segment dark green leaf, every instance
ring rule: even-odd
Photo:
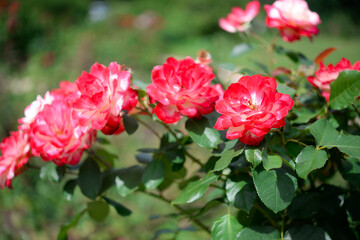
[[[117,155],[106,150],[101,148],[97,148],[96,151],[96,156],[106,162],[112,167],[114,166],[114,160],[115,162],[118,158],[118,156]],[[100,167],[107,168],[107,166],[103,163],[101,161],[97,161]],[[98,159],[93,159],[96,160]]]
[[[234,206],[247,212],[248,214],[251,209],[254,203],[257,198],[257,195],[255,190],[252,184],[246,181],[241,181],[235,182],[228,178],[226,182],[226,194],[228,199]]]
[[[360,161],[354,158],[350,158],[347,160],[341,160],[341,167],[342,165],[341,171],[343,178],[348,181],[355,186],[360,189]]]
[[[114,207],[118,214],[122,216],[128,216],[132,213],[131,210],[130,210],[126,207],[120,203],[119,203],[116,201],[107,197],[103,196],[102,198],[109,204]]]
[[[153,155],[141,152],[135,155],[136,160],[140,163],[147,164],[153,161]]]
[[[216,198],[218,199],[214,199],[209,202],[203,207],[193,216],[192,217],[192,218],[196,218],[201,216],[208,212],[208,211],[213,210],[218,206],[224,203],[224,202],[223,198]]]
[[[309,129],[311,133],[315,138],[318,147],[319,146],[327,146],[332,144],[335,143],[338,136],[338,133],[334,127],[325,119],[321,119],[310,125]]]
[[[93,202],[88,202],[87,206],[88,215],[89,213],[90,217],[99,222],[104,221],[107,216],[109,212],[109,208],[108,204],[102,201],[95,201]]]
[[[209,186],[212,182],[216,182],[218,178],[219,177],[214,174],[209,174],[201,180],[189,183],[187,186],[180,194],[172,203],[175,204],[182,204],[194,202],[204,196]]]
[[[360,90],[360,72],[356,70],[345,70],[341,72],[336,80],[330,83],[331,92],[330,93],[329,105],[334,109],[343,109],[349,105],[354,102],[355,98],[359,96]]]
[[[61,226],[60,231],[57,237],[58,240],[67,240],[67,233],[72,227],[76,226],[79,220],[87,211],[87,209],[84,210],[80,212],[73,218],[67,223]]]
[[[142,180],[142,176],[144,171],[144,168],[139,166],[133,166],[128,168],[124,168],[120,170],[117,177],[115,178],[116,188],[118,192],[121,196],[125,196],[131,193],[137,189]]]
[[[312,239],[321,240],[331,240],[331,239],[327,233],[322,229],[321,228],[310,225],[305,224],[297,227],[291,228],[285,233],[284,240],[308,240]]]
[[[130,135],[136,131],[139,125],[135,118],[132,117],[127,115],[128,114],[124,114],[123,116],[123,120],[125,131]]]
[[[272,227],[268,226],[255,226],[253,227],[245,228],[240,231],[236,238],[238,240],[279,240],[280,238],[280,234],[277,230]]]
[[[282,55],[285,55],[294,62],[296,63],[300,63],[299,62],[304,65],[312,65],[313,63],[313,62],[306,58],[307,57],[300,52],[297,52],[290,50],[284,48],[280,46],[275,46],[275,52]]]
[[[188,119],[185,124],[186,129],[193,141],[202,147],[209,148],[216,148],[218,143],[220,139],[220,133],[210,125],[208,119],[204,117],[201,119]]]
[[[303,107],[301,108],[293,108],[293,110],[297,116],[297,118],[291,122],[295,123],[307,123],[312,119],[318,115],[321,110],[322,109],[314,110],[307,108]]]
[[[102,144],[110,144],[110,141],[103,137],[97,137],[97,141]]]
[[[251,45],[247,43],[242,43],[240,44],[239,44],[233,47],[233,48],[230,54],[231,57],[237,57],[242,55],[248,52],[253,49],[252,45]]]
[[[342,132],[341,132],[336,141],[333,145],[329,145],[329,147],[336,147],[342,152],[347,154],[352,157],[354,157],[360,159],[360,136],[354,135],[348,135]]]
[[[300,153],[297,157],[295,161],[296,163],[296,171],[299,177],[306,179],[309,173],[312,171],[323,167],[328,159],[328,157],[326,151],[317,149],[315,147],[311,146],[306,146]]]
[[[212,227],[211,234],[211,239],[214,240],[234,240],[243,227],[240,224],[235,217],[234,217],[229,214],[227,214],[222,217],[214,222]]]
[[[286,208],[291,202],[297,189],[297,178],[287,171],[283,169],[279,169],[267,171],[259,168],[252,170],[253,175],[253,179],[258,195],[264,204],[275,213],[277,213],[282,210]]]
[[[144,184],[145,188],[149,190],[152,189],[153,189],[160,185],[164,179],[164,176],[165,168],[161,160],[159,159],[155,159],[155,160],[149,163],[145,168],[144,172],[142,176],[142,181]]]
[[[97,163],[91,158],[87,158],[83,163],[80,168],[79,171],[79,175],[78,184],[82,193],[87,197],[92,199],[96,198],[99,192],[101,185],[101,174],[100,169]]]
[[[288,208],[288,214],[290,218],[297,219],[303,219],[313,217],[319,210],[322,204],[321,194],[317,193],[303,193],[296,196]]]
[[[73,193],[77,184],[78,179],[72,179],[68,181],[67,181],[63,188],[63,190],[65,194],[65,196],[67,200],[71,200]]]

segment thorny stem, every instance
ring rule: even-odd
[[[136,120],[149,130],[158,138],[161,139],[161,136],[149,125],[145,122],[140,119],[136,116],[133,116]]]
[[[210,234],[211,233],[210,229],[206,226],[199,220],[195,218],[196,219],[191,218],[191,213],[190,213],[186,210],[179,206],[171,203],[171,201],[167,199],[160,195],[158,195],[154,193],[143,191],[139,191],[153,197],[161,200],[173,206],[181,212],[181,214],[186,215],[187,215],[192,222],[200,228]]]

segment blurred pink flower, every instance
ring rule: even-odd
[[[309,76],[307,80],[315,87],[319,88],[323,97],[325,98],[328,103],[330,96],[330,83],[337,79],[338,76],[341,71],[346,70],[355,70],[360,71],[360,61],[356,62],[352,67],[350,61],[344,58],[343,58],[334,66],[330,63],[326,68],[322,62],[320,64],[320,68],[315,72],[315,76]]]
[[[4,186],[11,187],[11,181],[16,175],[20,173],[22,167],[28,160],[30,156],[30,151],[29,136],[27,132],[19,130],[21,131],[11,132],[9,137],[3,139],[0,145],[0,149],[2,153],[2,156],[0,156],[0,188],[4,188]]]
[[[241,32],[245,31],[250,27],[250,23],[255,17],[258,14],[260,6],[259,2],[256,0],[257,1],[252,1],[248,3],[245,10],[239,7],[233,7],[231,12],[228,14],[226,18],[221,18],[219,19],[219,23],[220,27],[226,31],[233,33],[237,32]]]
[[[301,36],[305,36],[311,39],[313,34],[315,35],[318,34],[318,28],[315,26],[321,23],[320,19],[318,14],[309,10],[307,2],[304,0],[277,0],[271,5],[266,5],[264,6],[266,13],[267,11],[266,25],[271,28],[278,28],[282,37],[283,41],[293,42],[291,41],[299,40]]]

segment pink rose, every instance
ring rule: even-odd
[[[301,36],[312,38],[312,34],[316,35],[318,32],[318,28],[315,26],[321,23],[320,19],[318,14],[309,10],[307,2],[303,0],[277,0],[271,5],[265,5],[264,7],[267,13],[266,25],[271,28],[278,28],[283,40],[286,41],[291,42],[295,40],[299,40]]]
[[[17,131],[15,132],[11,132],[9,137],[3,139],[3,140],[0,144],[0,149],[2,153],[2,156],[0,156],[0,188],[4,188],[4,186],[11,187],[11,181],[16,175],[20,173],[22,167],[28,160],[30,156],[30,151],[29,136],[27,132],[23,131]]]
[[[226,136],[229,139],[238,139],[242,142],[249,145],[258,145],[263,139],[266,134],[273,128],[278,128],[285,125],[284,119],[288,114],[294,103],[289,95],[276,92],[277,84],[275,78],[264,77],[260,75],[253,76],[245,76],[239,79],[237,83],[232,83],[224,93],[223,100],[218,101],[215,107],[216,111],[222,114],[218,119],[215,125],[215,129],[220,130],[228,129]]]
[[[226,18],[220,18],[219,23],[220,27],[226,31],[233,33],[238,32],[243,32],[247,30],[250,26],[250,22],[255,18],[259,11],[260,5],[258,1],[252,1],[247,4],[245,11],[239,7],[233,7],[231,13],[228,14]]]
[[[320,63],[320,67],[315,73],[315,77],[313,76],[308,77],[308,81],[315,87],[319,88],[323,97],[325,98],[328,103],[330,96],[330,83],[335,80],[336,80],[340,72],[344,70],[355,70],[360,71],[360,61],[356,62],[352,67],[350,61],[344,58],[343,58],[334,66],[330,63],[326,68],[322,62]]]
[[[120,65],[115,62],[111,62],[109,67],[96,63],[91,68],[90,73],[85,72],[77,79],[76,83],[81,94],[80,98],[73,104],[75,111],[79,114],[81,124],[90,126],[95,129],[101,130],[106,134],[112,134],[122,132],[122,126],[121,126],[123,110],[130,110],[137,104],[137,92],[130,88],[130,81],[131,75],[129,71],[122,70]]]
[[[220,95],[219,88],[210,85],[211,80],[215,77],[210,67],[202,64],[196,63],[192,58],[188,57],[183,60],[178,60],[172,57],[167,59],[165,63],[161,66],[154,66],[152,73],[152,82],[154,82],[147,87],[147,92],[153,102],[158,102],[154,110],[154,112],[160,120],[166,123],[175,123],[184,115],[193,118],[199,117],[202,115],[210,113],[214,110],[215,102],[219,99]]]
[[[87,126],[81,125],[77,114],[74,114],[73,110],[70,105],[66,102],[65,98],[61,101],[60,99],[49,105],[45,105],[42,111],[38,113],[35,119],[30,126],[30,142],[33,155],[41,157],[44,161],[52,161],[58,165],[68,164],[75,165],[80,161],[83,151],[91,146],[95,139],[96,135],[96,131],[91,129]]]

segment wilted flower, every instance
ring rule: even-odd
[[[247,5],[245,10],[239,7],[233,7],[231,13],[228,14],[226,18],[220,18],[219,23],[220,27],[226,31],[233,33],[238,32],[243,32],[247,30],[250,26],[250,22],[255,18],[259,11],[260,5],[258,1],[252,1],[247,4]]]
[[[30,151],[29,136],[27,132],[19,130],[21,131],[11,132],[9,137],[3,139],[3,140],[0,144],[0,149],[2,153],[2,156],[0,156],[0,188],[4,188],[5,185],[9,187],[11,184],[11,180],[20,172],[21,168],[28,160],[30,156]]]
[[[319,88],[323,97],[325,98],[328,103],[330,96],[330,83],[335,80],[336,80],[340,72],[344,70],[355,70],[360,71],[360,61],[357,62],[352,66],[349,60],[343,58],[334,66],[330,63],[326,68],[322,62],[320,64],[320,68],[315,72],[315,76],[312,76],[308,77],[308,81],[315,87]]]
[[[304,0],[277,0],[271,5],[266,5],[264,6],[267,13],[266,24],[268,27],[275,28],[279,29],[283,40],[286,41],[291,42],[295,40],[299,40],[301,36],[305,36],[311,39],[313,34],[317,34],[319,29],[315,26],[321,22],[318,14],[309,10],[307,2]]]
[[[266,134],[273,128],[278,128],[285,125],[284,119],[295,102],[286,94],[279,93],[275,90],[277,85],[275,78],[264,77],[260,75],[254,75],[252,76],[245,76],[239,79],[237,83],[232,83],[224,93],[223,100],[216,102],[216,111],[222,114],[218,119],[215,125],[215,129],[220,130],[224,130],[228,129],[226,136],[229,139],[238,139],[242,142],[249,145],[258,145],[263,139]]]
[[[131,75],[129,71],[122,70],[120,65],[115,62],[111,62],[109,67],[96,63],[91,68],[90,73],[85,72],[77,79],[76,83],[81,94],[80,98],[73,104],[74,110],[79,114],[81,125],[89,125],[95,129],[101,130],[106,134],[110,134],[119,133],[121,126],[121,118],[123,110],[130,110],[137,104],[137,95],[136,91],[130,88],[130,81]]]
[[[210,67],[202,64],[196,63],[192,58],[188,57],[183,60],[178,60],[172,57],[167,59],[165,63],[161,66],[154,66],[152,73],[152,82],[154,82],[147,87],[147,93],[153,100],[158,102],[154,110],[154,112],[160,120],[166,123],[175,123],[184,115],[193,118],[199,117],[202,115],[210,113],[214,110],[215,102],[219,99],[222,89],[220,85],[216,87],[210,85],[211,80],[215,77]]]

